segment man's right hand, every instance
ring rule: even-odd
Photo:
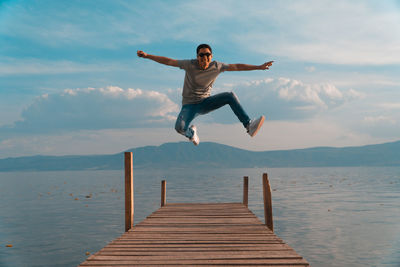
[[[137,51],[137,56],[140,57],[146,58],[148,54],[140,50]]]

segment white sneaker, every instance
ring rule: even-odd
[[[196,126],[192,125],[188,128],[192,129],[193,133],[193,135],[191,139],[189,140],[193,142],[193,144],[197,146],[197,144],[198,146],[200,141],[198,136],[197,134],[197,130]]]
[[[247,131],[250,136],[253,137],[255,136],[263,124],[265,117],[263,116],[261,116],[257,119],[251,120],[248,126],[247,127]]]

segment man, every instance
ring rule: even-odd
[[[186,71],[182,95],[182,107],[177,119],[175,126],[176,131],[185,136],[196,145],[200,143],[196,127],[193,125],[189,126],[192,121],[196,116],[206,114],[223,106],[229,104],[231,108],[246,129],[250,136],[255,136],[265,120],[265,116],[261,116],[255,120],[251,120],[240,104],[236,95],[232,92],[226,92],[210,96],[212,86],[217,77],[221,72],[230,71],[268,70],[274,61],[267,62],[261,65],[235,64],[227,64],[215,61],[212,61],[212,48],[207,44],[202,44],[197,47],[197,59],[187,60],[177,60],[165,57],[148,54],[142,51],[137,51],[137,55],[143,58],[147,58],[162,64],[180,68]]]

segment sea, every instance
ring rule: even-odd
[[[274,232],[308,261],[313,267],[346,266],[400,266],[400,167],[326,167],[320,168],[185,169],[134,169],[134,222],[138,223],[160,207],[160,194],[161,180],[167,180],[167,202],[242,202],[243,176],[249,176],[249,209],[263,221],[262,173],[268,173],[272,194]],[[92,170],[84,171],[0,172],[0,267],[28,266],[76,266],[124,232],[124,171]]]

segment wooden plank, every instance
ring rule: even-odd
[[[148,231],[182,231],[186,232],[186,231],[209,232],[233,232],[244,231],[249,233],[254,232],[258,232],[260,231],[272,233],[272,231],[268,229],[265,225],[259,224],[261,225],[230,225],[229,228],[222,226],[215,226],[210,229],[204,226],[200,227],[193,226],[191,227],[182,228],[178,226],[174,225],[153,226],[149,225],[142,224],[138,224],[129,232]]]
[[[269,265],[263,264],[253,264],[249,265],[244,263],[243,264],[237,263],[239,264],[231,264],[231,266],[245,266],[258,267],[275,266],[284,267],[303,266],[310,266],[308,265],[303,264],[293,265],[289,265],[283,264],[275,265],[267,264]],[[145,264],[147,265],[139,264],[129,264],[128,266],[130,267],[140,267],[144,266],[149,267],[158,267],[161,265],[157,264]],[[225,266],[222,264],[200,264],[202,265],[197,264],[197,266],[207,267],[207,266],[211,267],[211,266],[215,267],[216,266]],[[180,265],[176,264],[163,264],[160,266],[185,266],[185,264]],[[117,267],[128,267],[126,266],[128,265],[122,265],[114,264],[110,266]],[[104,265],[95,265],[90,264],[86,265],[83,265],[88,267],[95,266],[106,266]]]
[[[148,264],[168,265],[188,265],[219,264],[217,265],[226,264],[231,265],[242,264],[246,264],[250,265],[257,264],[280,265],[284,264],[289,265],[297,265],[308,266],[308,263],[303,259],[255,259],[250,258],[246,259],[211,259],[189,260],[173,260],[175,259],[167,260],[138,260],[133,263],[140,265]],[[133,262],[129,260],[90,260],[81,264],[81,266],[91,265],[100,266],[112,266],[117,264],[120,265],[127,265],[131,266]]]
[[[141,263],[139,264],[127,264],[129,265],[123,264],[102,265],[96,264],[86,264],[81,266],[85,266],[89,267],[94,266],[102,266],[123,267],[142,267],[144,266],[149,267],[170,266],[203,266],[201,267],[210,266],[214,266],[212,267],[219,266],[239,266],[264,267],[268,266],[270,267],[277,266],[281,267],[286,266],[286,267],[301,266],[310,266],[307,264],[292,264],[288,265],[280,263],[279,264],[275,264],[253,263],[249,264],[243,263],[232,263],[228,265],[223,264],[207,263],[203,263],[189,264],[185,263],[179,264],[175,263],[167,263],[159,264],[147,263],[145,264]]]
[[[212,240],[214,239],[219,240],[224,240],[228,239],[229,240],[233,239],[246,240],[260,240],[279,239],[276,235],[270,234],[253,234],[249,235],[245,234],[171,234],[173,233],[165,234],[147,234],[143,235],[138,233],[138,234],[127,236],[123,236],[119,238],[115,239],[115,241],[127,241],[131,240],[154,239],[172,239],[199,240],[197,239]]]
[[[289,260],[298,259],[303,259],[299,256],[293,255],[293,253],[269,253],[265,252],[261,253],[252,253],[248,252],[243,254],[237,253],[231,253],[227,254],[215,253],[208,252],[207,254],[191,253],[190,254],[184,253],[169,253],[165,255],[160,255],[157,253],[150,253],[150,255],[141,255],[144,253],[139,253],[139,255],[127,255],[123,253],[120,253],[116,255],[100,255],[94,256],[95,260],[102,260],[129,261],[152,260],[163,260],[167,261],[174,260],[214,260],[227,259],[231,260],[252,259],[269,259],[267,260],[276,259],[291,259]]]
[[[179,209],[186,208],[199,209],[209,207],[213,208],[212,207],[216,208],[226,206],[232,207],[243,208],[243,204],[238,202],[236,203],[168,203],[168,207],[171,209]]]
[[[241,224],[241,223],[248,224],[257,224],[260,222],[258,219],[249,217],[235,217],[237,218],[231,217],[199,217],[173,218],[168,217],[164,218],[151,218],[145,221],[141,222],[141,225],[151,224],[162,223],[162,224],[169,223],[184,223],[188,222],[200,224],[201,223],[220,223]]]
[[[133,235],[124,235],[119,238],[115,239],[118,240],[132,239],[141,238],[158,238],[179,237],[183,237],[187,238],[190,237],[223,238],[227,237],[232,238],[240,238],[244,237],[251,238],[257,238],[257,237],[261,238],[276,237],[276,235],[269,233],[190,233],[180,232],[182,233],[177,232],[173,233],[170,232],[164,233],[138,232],[137,232]]]
[[[166,265],[173,266],[192,265],[213,266],[218,265],[251,266],[308,266],[307,262],[290,247],[286,244],[269,229],[250,211],[241,203],[204,203],[198,204],[176,203],[168,203],[149,216],[143,221],[90,257],[79,266],[155,266]]]
[[[255,240],[251,241],[247,241],[227,240],[192,240],[176,240],[178,241],[170,240],[150,240],[142,241],[138,241],[124,242],[120,242],[116,241],[112,243],[115,244],[129,244],[127,245],[134,244],[166,244],[164,245],[173,244],[178,244],[182,245],[191,244],[265,244],[282,243],[282,241],[278,240],[269,240],[259,241]]]
[[[143,240],[184,240],[190,241],[191,240],[199,240],[197,241],[206,240],[230,240],[245,241],[250,240],[248,241],[267,240],[282,240],[276,236],[272,235],[267,235],[256,237],[258,236],[235,236],[223,235],[217,236],[211,235],[213,236],[196,235],[186,236],[178,235],[170,236],[172,235],[168,236],[139,236],[137,237],[135,236],[123,238],[119,238],[114,240],[116,242],[128,242],[132,241],[133,242]]]
[[[278,245],[284,246],[284,243],[277,244],[266,244],[258,245],[260,244],[244,245],[234,245],[236,244],[228,245],[216,245],[204,244],[178,245],[160,245],[156,246],[140,245],[128,245],[108,246],[100,250],[100,254],[110,251],[131,251],[135,252],[140,251],[167,251],[176,253],[185,251],[188,252],[192,251],[198,252],[202,252],[206,253],[212,251],[216,252],[227,253],[231,251],[244,251],[248,252],[257,251],[282,251],[286,250],[293,253],[293,249],[290,248],[280,247]]]
[[[166,252],[175,252],[173,253],[188,252],[204,253],[213,252],[218,252],[222,254],[224,253],[237,252],[243,251],[248,252],[260,251],[264,252],[269,251],[290,251],[292,254],[294,251],[291,247],[286,247],[284,243],[278,244],[266,244],[258,245],[260,244],[246,245],[226,245],[222,246],[218,245],[200,244],[184,245],[186,246],[178,245],[171,245],[167,246],[163,245],[155,246],[138,245],[134,246],[129,245],[113,246],[108,246],[99,251],[99,255],[103,254],[107,252],[117,251],[134,252]]]

